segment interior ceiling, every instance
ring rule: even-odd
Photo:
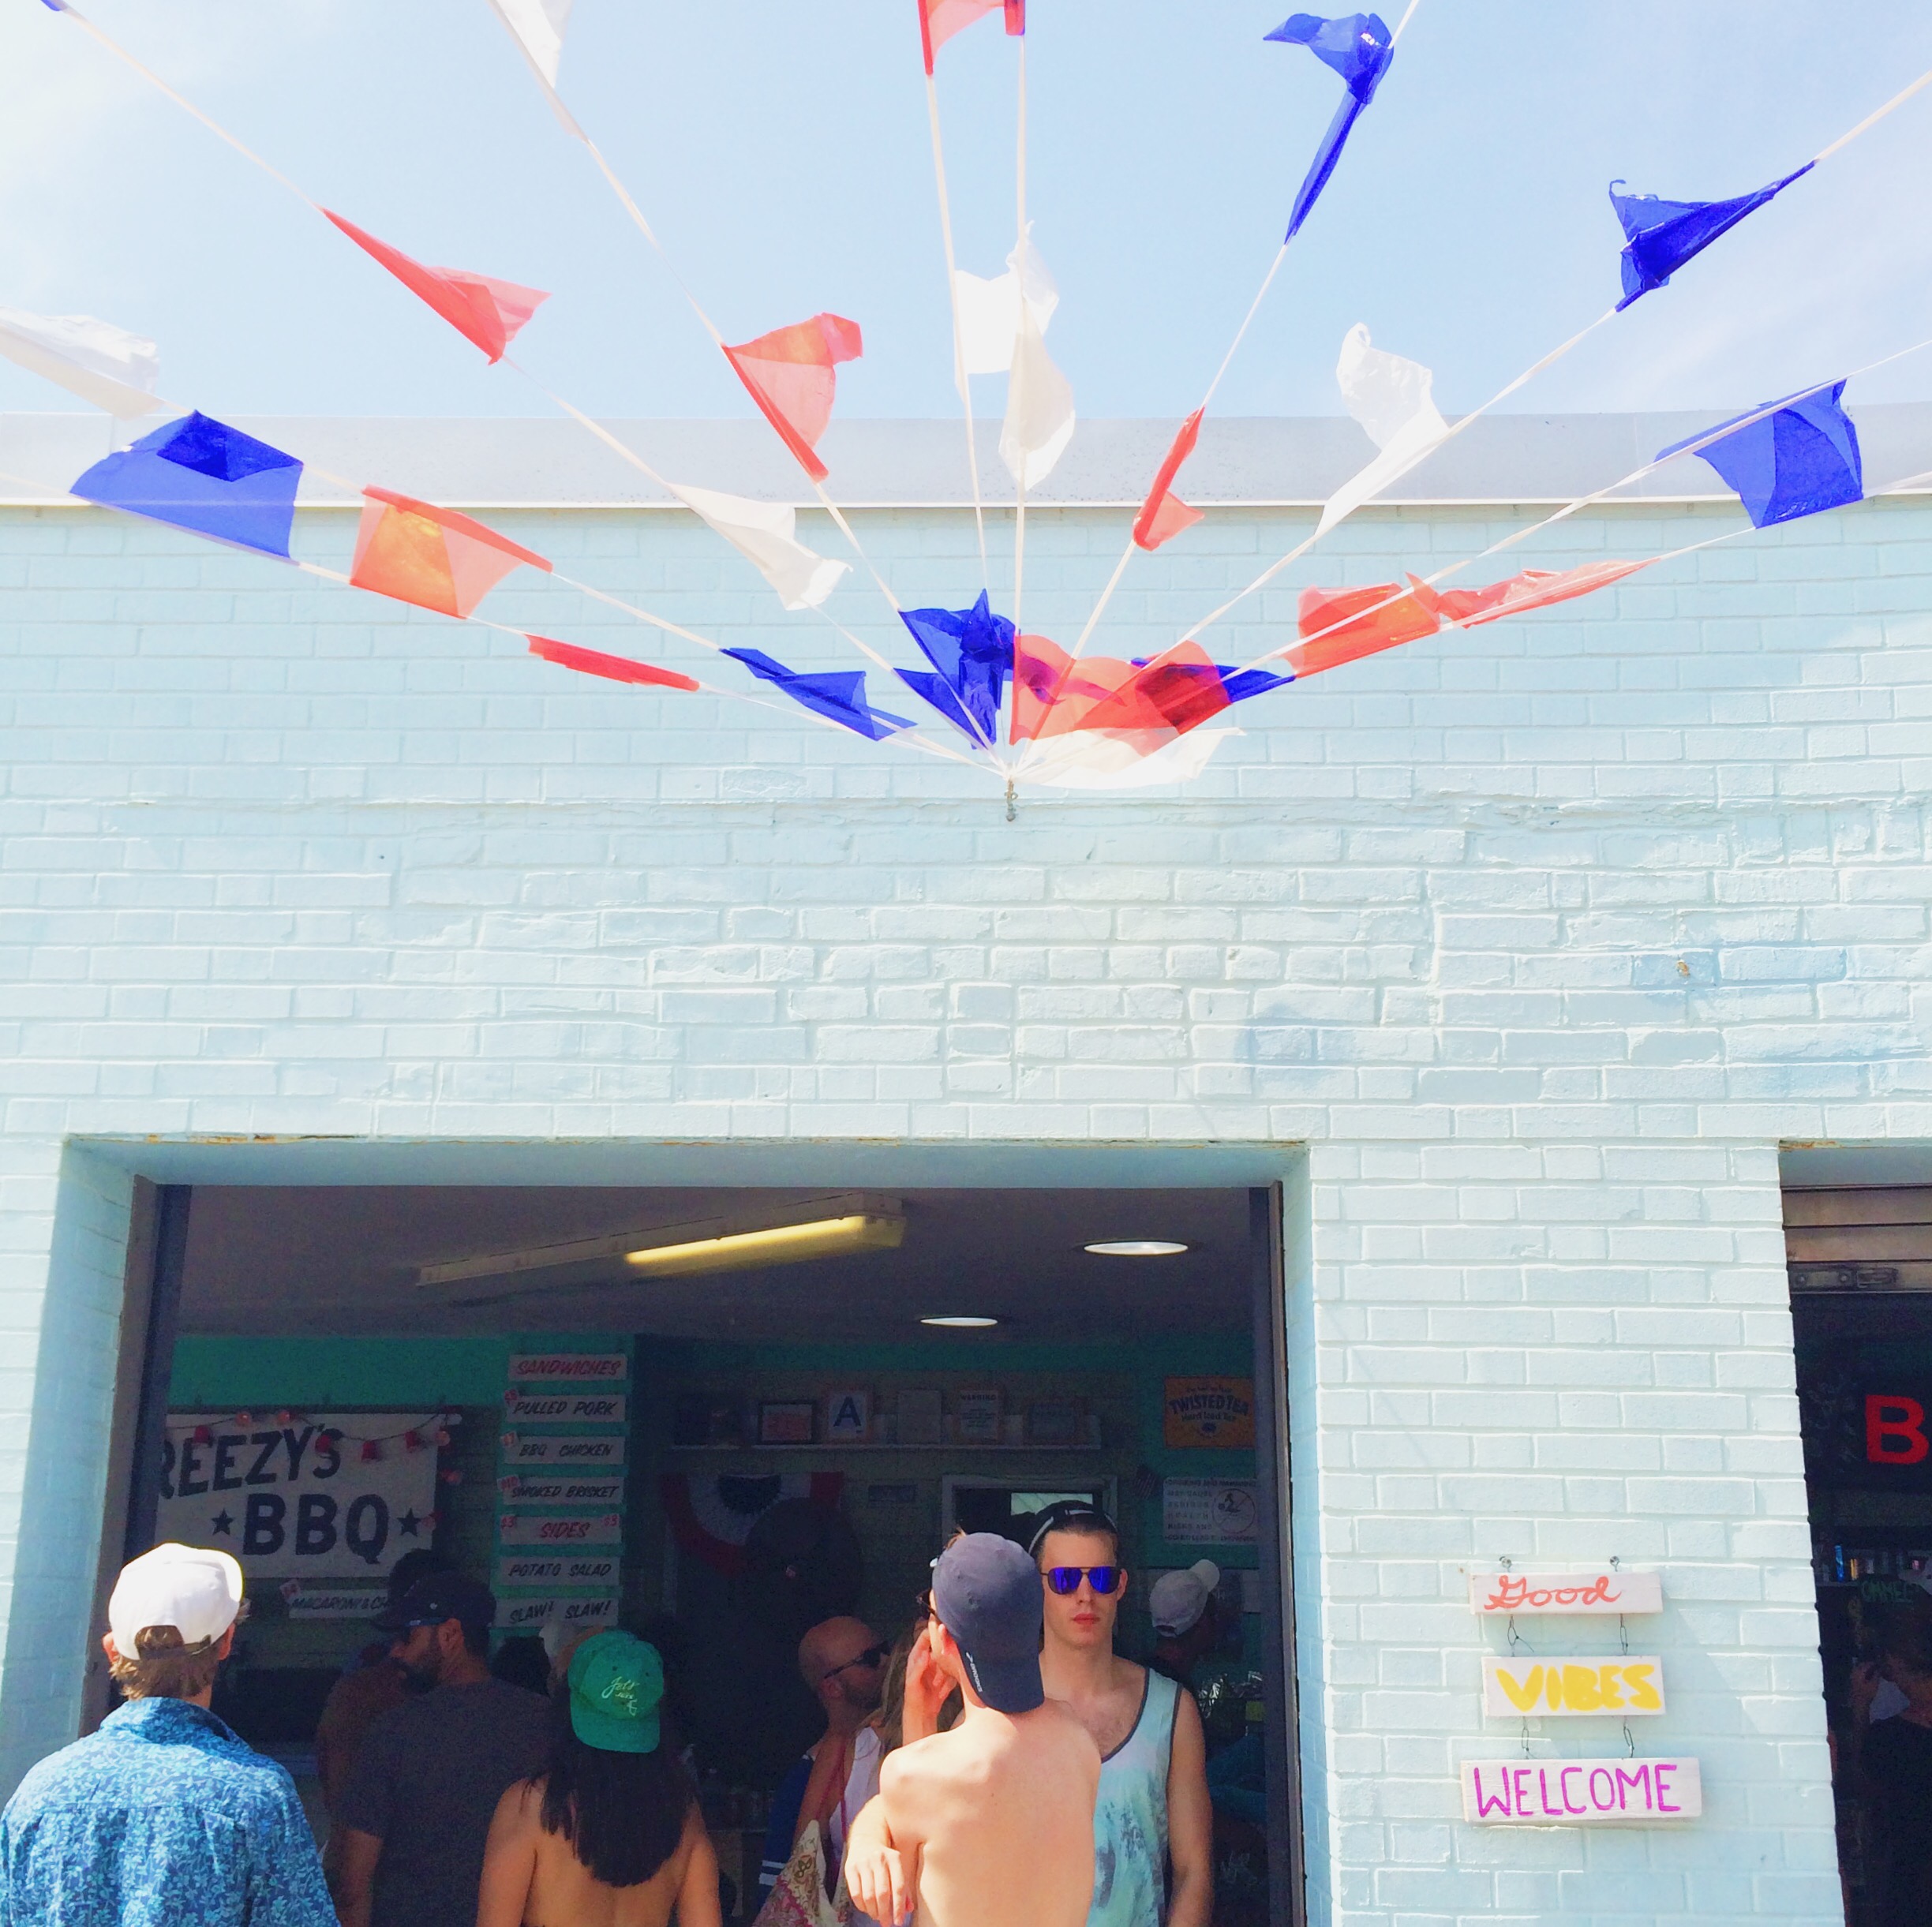
[[[640,1279],[615,1258],[599,1274],[466,1306],[451,1300],[510,1284],[425,1289],[415,1280],[422,1264],[732,1216],[732,1212],[826,1198],[824,1191],[476,1188],[194,1187],[179,1329],[186,1333],[299,1335],[618,1330],[749,1343],[930,1342],[947,1345],[1126,1338],[1248,1328],[1251,1302],[1247,1192],[1239,1190],[938,1190],[897,1192],[907,1224],[899,1248],[761,1269],[653,1281]],[[1099,1257],[1082,1249],[1088,1242],[1135,1238],[1185,1242],[1186,1254],[1148,1259]],[[962,1313],[998,1316],[998,1331],[947,1334],[921,1326],[922,1315]]]

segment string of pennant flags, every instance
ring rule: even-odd
[[[117,430],[167,409],[172,417],[97,461],[67,486],[73,497],[283,563],[319,578],[520,638],[534,658],[569,672],[669,693],[702,693],[806,715],[826,728],[987,770],[1005,785],[1009,815],[1017,784],[1122,788],[1186,780],[1236,731],[1202,728],[1239,704],[1408,642],[1551,608],[1716,543],[1926,482],[1918,474],[1868,492],[1846,384],[1931,340],[1719,423],[1459,563],[1391,583],[1299,591],[1293,637],[1243,664],[1218,661],[1200,638],[1467,428],[1932,83],[1923,73],[1790,174],[1750,192],[1712,202],[1668,200],[1611,183],[1608,199],[1622,237],[1616,301],[1472,411],[1450,421],[1434,402],[1432,370],[1376,346],[1363,326],[1344,338],[1335,372],[1342,401],[1376,452],[1328,496],[1309,534],[1156,654],[1122,659],[1086,653],[1133,557],[1185,537],[1208,514],[1185,500],[1181,481],[1222,381],[1370,107],[1383,92],[1417,0],[1391,29],[1378,13],[1294,14],[1264,39],[1306,51],[1339,79],[1342,94],[1294,195],[1282,242],[1196,408],[1179,425],[1127,528],[1121,553],[1070,648],[1022,627],[1027,498],[1049,477],[1076,432],[1073,389],[1045,346],[1060,294],[1032,240],[1026,198],[1025,0],[910,0],[917,12],[958,391],[984,587],[970,608],[904,607],[833,496],[819,446],[837,405],[838,369],[864,354],[859,324],[830,311],[729,342],[676,267],[640,205],[557,91],[572,0],[489,0],[566,133],[580,143],[886,602],[900,644],[917,650],[917,667],[897,660],[826,608],[853,567],[800,541],[794,507],[680,483],[522,365],[510,351],[550,294],[492,275],[427,264],[319,203],[64,0],[42,0],[313,211],[485,355],[530,383],[563,413],[652,480],[751,563],[789,612],[814,616],[865,658],[867,668],[801,672],[760,649],[726,644],[557,571],[548,558],[467,514],[399,492],[306,469],[360,496],[362,508],[346,573],[290,553],[302,458],[204,413],[163,402],[155,343],[92,316],[43,316],[0,307],[0,354],[114,417]],[[1014,45],[1016,241],[1001,275],[984,279],[957,265],[941,125],[940,56],[955,36],[996,17]],[[1517,573],[1473,588],[1444,588],[1450,578],[1683,458],[1702,460],[1737,498],[1749,525],[1654,555]],[[655,630],[729,660],[758,690],[507,626],[478,612],[492,589],[528,567]],[[1004,372],[1008,387],[998,453],[1016,485],[1011,616],[994,609],[971,383]],[[867,680],[875,671],[923,708],[926,720],[885,707]]]
[[[424,1424],[389,1432],[368,1435],[355,1434],[337,1424],[325,1428],[324,1435],[335,1443],[355,1446],[361,1462],[382,1462],[388,1456],[387,1448],[399,1448],[406,1454],[449,1449],[453,1442],[450,1427],[461,1423],[461,1414],[443,1411]],[[270,1413],[243,1409],[228,1414],[202,1417],[187,1430],[192,1442],[199,1446],[212,1446],[217,1431],[233,1426],[246,1431],[270,1420],[279,1429],[305,1421],[305,1415],[291,1409],[283,1409]],[[440,1474],[444,1484],[460,1484],[461,1470],[450,1467]]]

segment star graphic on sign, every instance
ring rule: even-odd
[[[410,1510],[398,1517],[397,1522],[401,1535],[407,1536],[417,1536],[421,1521],[419,1516]]]
[[[219,1536],[230,1536],[234,1522],[232,1515],[224,1510],[213,1516],[212,1521],[212,1529],[214,1533]]]

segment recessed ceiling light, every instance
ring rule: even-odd
[[[1190,1248],[1185,1243],[1156,1240],[1120,1240],[1089,1243],[1083,1248],[1090,1253],[1110,1256],[1140,1257],[1177,1255],[1186,1252]]]
[[[926,1326],[957,1330],[980,1330],[994,1327],[1000,1323],[996,1317],[977,1315],[943,1315],[922,1317],[919,1322]]]

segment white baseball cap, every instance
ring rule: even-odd
[[[1221,1581],[1219,1569],[1205,1558],[1188,1568],[1166,1573],[1153,1585],[1150,1596],[1150,1611],[1156,1633],[1173,1637],[1185,1633],[1196,1624]]]
[[[137,1658],[137,1635],[151,1626],[173,1626],[189,1648],[219,1637],[235,1622],[243,1596],[243,1575],[237,1559],[223,1551],[164,1543],[137,1558],[122,1568],[108,1604],[109,1626],[116,1649],[125,1659]]]

